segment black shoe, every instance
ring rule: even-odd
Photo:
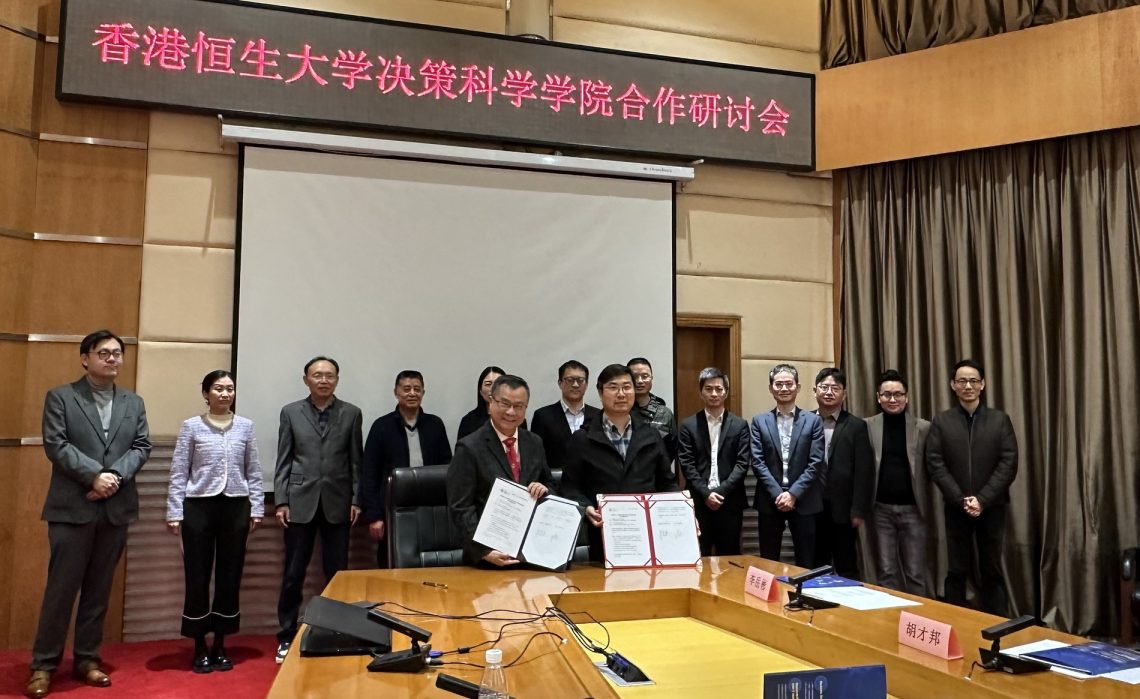
[[[233,663],[228,657],[224,649],[215,649],[208,659],[213,670],[222,671],[228,671],[233,669]]]
[[[204,652],[196,653],[191,665],[191,668],[194,673],[201,674],[209,673],[216,669],[209,655]]]

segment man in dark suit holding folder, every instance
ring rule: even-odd
[[[702,556],[717,555],[739,555],[741,551],[741,534],[746,497],[744,481],[750,462],[750,435],[748,424],[740,417],[729,412],[725,406],[729,393],[729,378],[719,369],[710,366],[699,373],[699,386],[704,409],[683,421],[679,433],[677,462],[694,496],[695,513],[700,529],[700,548]]]
[[[526,485],[531,497],[537,500],[548,494],[553,484],[553,478],[546,461],[542,440],[530,432],[519,428],[525,417],[529,396],[529,385],[520,377],[507,374],[496,379],[491,390],[491,399],[488,409],[490,421],[459,441],[447,473],[446,484],[450,515],[463,543],[465,562],[470,565],[488,565],[500,567],[515,565],[520,562],[511,556],[478,543],[472,539],[496,478],[502,478]]]
[[[785,524],[791,528],[796,566],[808,568],[814,561],[816,515],[823,511],[824,435],[822,420],[814,413],[800,409],[795,403],[800,387],[797,368],[789,364],[777,364],[769,373],[769,389],[778,404],[773,410],[756,415],[751,422],[752,466],[758,480],[754,503],[758,513],[760,553],[762,557],[778,561]]]

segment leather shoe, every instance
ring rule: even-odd
[[[233,662],[228,657],[224,649],[219,650],[215,650],[210,657],[211,666],[218,671],[228,671],[233,669]]]
[[[203,674],[212,672],[215,668],[210,657],[207,653],[204,652],[196,654],[192,662],[191,668],[194,673]]]
[[[24,694],[31,699],[37,699],[49,695],[52,675],[51,671],[41,670],[33,670],[26,684]]]
[[[96,661],[88,661],[76,666],[73,673],[75,678],[86,685],[94,687],[109,687],[112,681]]]

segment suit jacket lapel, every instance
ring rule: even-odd
[[[906,414],[905,421],[906,444],[908,459],[912,477],[912,483],[915,476],[915,471],[919,462],[916,452],[917,450],[917,421],[911,416]],[[918,495],[916,487],[916,497]]]
[[[882,452],[882,445],[883,423],[881,415],[874,419],[868,419],[869,436],[873,448],[875,459],[875,465],[881,464]],[[908,452],[911,450],[912,440],[910,433],[910,428],[908,424],[907,432]]]
[[[709,427],[707,417],[704,410],[702,410],[696,414],[697,431],[694,437],[697,443],[697,448],[701,454],[709,464],[710,471],[707,477],[711,477],[711,441],[709,437]]]
[[[792,461],[794,456],[805,418],[805,412],[797,407],[794,412],[794,417],[789,450],[789,461]],[[779,436],[777,427],[777,438]]]
[[[484,429],[486,430],[486,445],[499,465],[503,477],[508,480],[513,480],[513,474],[510,467],[503,444],[499,441],[497,434],[489,420]],[[520,449],[521,444],[517,440],[515,445],[516,449]],[[520,478],[522,469],[520,467]],[[516,438],[519,436],[516,431]],[[521,460],[521,450],[520,452],[520,462]]]
[[[126,409],[126,404],[125,395],[116,389],[112,407],[112,412],[107,439],[107,443],[110,443],[114,438],[123,420],[124,413]]]
[[[312,427],[315,434],[321,436],[318,419],[315,414],[315,408],[311,403],[307,397],[301,403],[299,407],[302,414]]]
[[[91,424],[95,432],[103,443],[107,444],[109,440],[102,427],[102,422],[95,404],[91,388],[85,379],[82,379],[72,384],[76,401]]]

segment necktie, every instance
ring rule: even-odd
[[[503,442],[507,449],[507,459],[511,469],[513,478],[516,482],[520,482],[521,472],[521,465],[519,455],[515,446],[517,439],[514,437],[508,437]]]

